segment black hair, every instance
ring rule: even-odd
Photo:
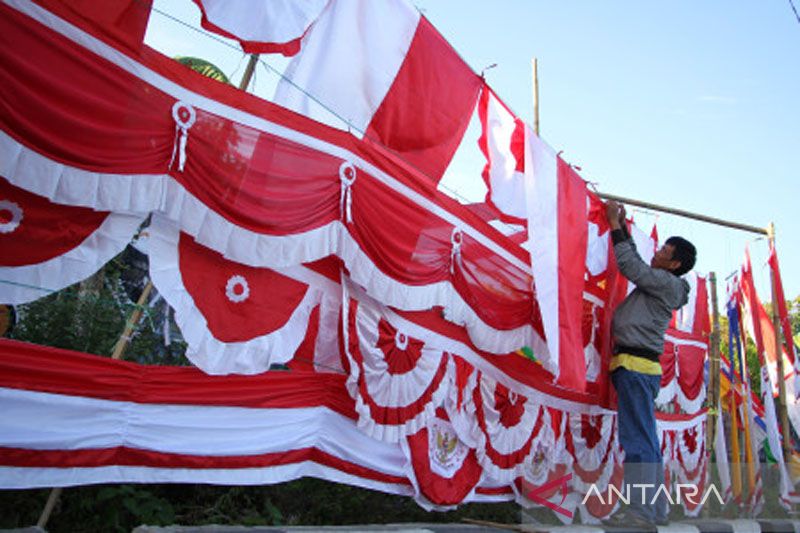
[[[696,248],[690,241],[678,236],[668,238],[665,244],[673,246],[672,260],[680,261],[680,266],[671,272],[677,276],[681,276],[692,270],[696,261]]]

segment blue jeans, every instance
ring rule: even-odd
[[[662,455],[657,434],[654,402],[660,388],[660,376],[640,373],[620,367],[612,372],[611,379],[617,392],[618,402],[618,432],[620,445],[625,452],[624,467],[625,488],[630,491],[630,511],[651,522],[666,519],[668,513],[666,497],[660,492],[657,503],[653,503],[653,498],[664,482]],[[643,492],[641,485],[648,486]]]

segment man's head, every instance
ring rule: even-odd
[[[670,271],[677,276],[681,276],[689,271],[694,267],[696,260],[696,249],[692,243],[682,237],[674,236],[669,238],[661,248],[656,252],[651,261],[651,267],[658,268]]]

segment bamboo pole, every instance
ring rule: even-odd
[[[533,129],[537,136],[540,135],[539,112],[539,95],[538,72],[538,61],[535,56],[532,60],[532,79],[533,101]]]
[[[606,193],[598,192],[597,195],[606,200],[613,200],[647,209],[654,210],[700,221],[762,235],[768,235],[768,230],[764,228],[725,220],[680,209],[665,206]]]
[[[720,355],[720,320],[717,295],[717,281],[715,272],[709,272],[709,280],[712,309],[712,328],[710,342],[709,383],[707,393],[707,405],[711,407],[716,407],[720,406],[719,389]],[[716,417],[722,416],[721,412],[708,415],[709,420],[707,424],[707,432],[706,449],[711,451],[715,439],[716,421]]]
[[[141,319],[143,313],[142,309],[146,303],[153,286],[152,281],[148,281],[136,303],[136,307],[131,314],[124,327],[123,331],[114,347],[111,357],[113,359],[121,359],[125,350],[129,344],[134,329]],[[63,491],[63,487],[56,487],[51,490],[44,508],[37,522],[37,527],[44,529]]]
[[[730,440],[731,444],[731,472],[732,494],[735,501],[741,503],[742,499],[741,454],[739,446],[739,439],[738,422],[736,408],[736,379],[735,366],[733,362],[733,355],[731,351],[731,365],[732,371],[729,406],[731,421],[731,436]]]
[[[241,90],[246,91],[252,79],[259,56],[259,54],[251,54],[249,58],[248,64],[247,64],[238,88]]]
[[[779,402],[778,409],[780,420],[783,439],[783,454],[785,464],[791,457],[792,450],[787,407],[784,368],[782,333],[778,309],[776,279],[774,271],[770,269],[772,296],[772,317],[775,339],[775,345],[777,364],[777,370],[779,390]],[[768,227],[768,236],[770,247],[775,249],[775,231],[774,224],[770,223]]]

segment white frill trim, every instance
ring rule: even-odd
[[[570,419],[567,430],[571,432],[575,454],[575,459],[583,470],[592,471],[602,470],[597,479],[591,483],[584,482],[578,475],[573,477],[573,487],[580,491],[588,491],[592,485],[603,491],[606,489],[614,471],[615,464],[619,464],[620,458],[618,452],[619,446],[615,429],[616,415],[601,415],[603,419],[601,427],[601,438],[593,448],[589,449],[580,435],[580,415],[569,414]],[[611,448],[608,454],[608,460],[603,462],[610,444]]]
[[[150,229],[150,273],[156,288],[175,311],[175,319],[188,345],[186,355],[197,367],[210,374],[255,374],[267,371],[273,363],[284,363],[290,360],[304,338],[312,309],[320,302],[321,292],[311,285],[302,300],[283,327],[268,334],[247,341],[230,343],[219,341],[208,328],[207,321],[195,304],[193,299],[184,286],[179,267],[178,246],[179,231],[171,222],[155,214]],[[292,277],[290,273],[280,271],[285,275]]]
[[[660,388],[657,396],[655,400],[656,405],[663,406],[668,404],[672,402],[676,395],[676,392],[679,387],[675,376],[667,385]]]
[[[615,424],[615,415],[598,415],[602,417],[600,432],[600,438],[597,444],[593,448],[589,448],[586,444],[585,439],[580,435],[582,428],[582,416],[579,414],[567,414],[568,422],[567,431],[570,431],[572,440],[575,450],[575,456],[581,468],[592,471],[597,469],[603,461],[610,441],[614,439],[616,432],[614,432]],[[613,454],[613,448],[609,454]]]
[[[16,186],[60,204],[87,207],[100,211],[112,211],[118,213],[132,213],[144,215],[159,208],[161,204],[168,176],[147,174],[109,174],[83,170],[56,162],[22,145],[5,132],[0,129],[0,174]]]
[[[445,357],[446,371],[439,384],[433,392],[431,398],[415,416],[402,424],[396,425],[383,424],[373,419],[368,404],[361,394],[360,383],[370,378],[369,374],[377,374],[372,370],[362,369],[350,351],[350,298],[353,293],[348,286],[348,281],[343,279],[343,303],[344,345],[350,368],[346,383],[348,393],[355,401],[355,409],[358,416],[357,424],[360,429],[373,438],[387,442],[403,442],[406,436],[414,434],[424,427],[436,416],[435,411],[443,402],[453,388],[454,364],[448,353],[441,352],[438,359],[432,367],[434,375]],[[379,384],[366,383],[367,390],[382,388],[381,392],[386,398],[397,399],[396,405],[382,405],[378,398],[372,398],[377,404],[390,408],[401,408],[415,402],[419,397],[419,390],[410,391],[401,381],[409,380],[419,386],[424,393],[430,383],[414,379],[413,371],[400,376],[399,383],[385,382],[392,377],[384,374]],[[356,325],[359,347],[367,365],[369,354],[364,354],[366,346],[362,343],[362,328],[371,327],[374,331],[368,336],[376,336],[378,324],[363,318],[362,306],[374,306],[374,312],[382,314],[383,306],[362,295],[358,302],[357,317],[352,317]],[[427,357],[424,352],[420,359]]]
[[[257,233],[235,225],[205,205],[169,175],[130,175],[97,173],[63,165],[24,147],[4,132],[0,132],[0,173],[16,186],[63,204],[82,206],[105,211],[146,214],[152,211],[161,211],[200,244],[219,252],[231,260],[255,267],[284,268],[319,259],[334,254],[343,260],[355,281],[383,303],[400,309],[414,311],[443,306],[447,319],[465,327],[476,347],[489,353],[503,354],[512,352],[523,346],[531,346],[543,362],[549,361],[546,344],[529,324],[506,330],[496,329],[485,323],[467,303],[448,280],[422,286],[404,284],[384,274],[360,247],[340,220],[315,229],[292,235],[276,236]]]
[[[61,255],[37,264],[15,267],[0,267],[0,302],[15,305],[26,303],[41,298],[91,276],[105,264],[122,251],[132,239],[145,216],[109,213],[101,225],[77,246]]]
[[[678,403],[682,410],[687,413],[697,413],[702,407],[706,398],[707,385],[704,383],[695,398],[689,398],[684,394],[682,389],[678,386],[676,391]]]

